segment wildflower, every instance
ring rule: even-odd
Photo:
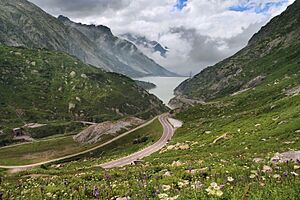
[[[179,189],[180,188],[186,187],[189,183],[189,181],[185,180],[182,182],[178,182]]]
[[[169,197],[168,194],[162,193],[160,194],[158,194],[159,199],[167,199]]]
[[[291,173],[293,176],[297,176],[300,175],[295,172],[291,172]]]
[[[219,196],[219,197],[223,195],[223,191],[222,193],[221,188],[217,185],[218,184],[214,182],[210,184],[210,188],[209,186],[206,190],[207,191],[209,195],[218,196]]]
[[[216,196],[220,196],[219,197],[223,195],[223,192],[220,190],[219,189],[216,193]]]
[[[300,166],[298,165],[294,165],[294,170],[296,170],[300,169]]]
[[[93,190],[93,196],[97,198],[100,194],[100,189],[99,191],[98,187],[95,186]]]
[[[170,197],[166,200],[175,200],[179,198],[179,195],[177,195],[173,197]]]
[[[200,181],[196,181],[195,183],[191,185],[192,189],[196,189],[194,190],[200,189],[203,185]]]
[[[278,174],[274,174],[273,177],[274,179],[278,179],[282,177]]]
[[[171,188],[171,186],[167,185],[162,185],[162,190],[165,191],[169,191]]]
[[[235,180],[231,177],[227,177],[227,181],[229,182],[233,182]]]
[[[283,176],[286,177],[288,176],[288,172],[283,172]]]
[[[251,174],[249,177],[249,178],[253,179],[257,176],[255,174]]]
[[[52,193],[48,192],[46,195],[49,197],[52,197]]]

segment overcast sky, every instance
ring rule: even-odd
[[[233,54],[246,45],[251,36],[256,32],[273,17],[279,14],[286,9],[286,7],[295,0],[30,0],[52,15],[57,16],[62,14],[74,21],[88,24],[105,25],[111,28],[114,34],[131,33],[138,34],[157,41],[171,49],[166,58],[161,57],[158,53],[154,54],[148,52],[144,52],[149,56],[168,69],[182,74],[195,73],[209,65],[211,65]]]

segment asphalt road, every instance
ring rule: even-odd
[[[159,120],[162,125],[164,130],[162,136],[157,142],[150,146],[142,150],[125,157],[106,163],[99,165],[101,167],[106,169],[118,167],[121,167],[132,164],[135,161],[137,161],[154,153],[158,151],[164,147],[172,137],[175,131],[175,130],[169,122],[168,119],[168,115],[161,115],[160,117],[159,115]]]

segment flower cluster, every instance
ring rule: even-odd
[[[210,185],[206,190],[209,195],[215,196],[219,196],[219,197],[223,195],[223,191],[222,193],[221,188],[222,187],[218,186],[218,184],[214,182],[210,184]]]

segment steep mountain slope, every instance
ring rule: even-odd
[[[252,88],[260,84],[264,81],[274,78],[272,75],[273,74],[287,68],[288,63],[299,57],[300,41],[300,1],[296,1],[293,5],[289,6],[287,10],[280,15],[274,18],[256,34],[252,38],[246,47],[233,56],[211,67],[207,68],[191,79],[184,82],[175,89],[176,94],[186,96],[186,97],[205,101],[207,100],[216,98],[242,91]],[[294,67],[299,69],[299,65]]]
[[[138,86],[136,85],[134,81],[122,75],[114,73],[108,73],[92,66],[85,65],[79,60],[64,53],[52,51],[9,47],[5,46],[0,46],[0,103],[1,107],[0,112],[0,130],[7,128],[34,122],[45,123],[56,120],[65,121],[79,120],[100,122],[133,115],[143,118],[148,118],[156,115],[166,110],[161,101]]]
[[[148,39],[144,36],[140,36],[129,33],[126,33],[119,36],[133,43],[138,46],[138,47],[147,49],[154,53],[155,52],[161,53],[160,54],[163,58],[167,57],[167,52],[170,50],[166,47],[163,47],[161,44],[156,41],[152,41]]]
[[[31,48],[45,48],[62,51],[68,53],[77,57],[84,62],[104,69],[108,71],[112,71],[124,74],[133,77],[153,75],[162,76],[172,76],[174,74],[166,70],[144,55],[132,44],[119,39],[111,34],[110,30],[106,27],[100,26],[81,26],[76,28],[64,25],[62,22],[46,13],[33,4],[25,0],[1,0],[0,5],[0,44],[12,46],[23,46]],[[126,51],[131,50],[130,53]]]
[[[146,75],[153,75],[157,74],[161,76],[175,76],[175,74],[171,73],[163,68],[147,57],[134,45],[126,40],[121,39],[113,35],[111,31],[108,27],[102,26],[86,25],[78,23],[75,23],[63,16],[59,16],[58,19],[67,27],[71,30],[75,30],[80,32],[83,34],[98,47],[101,52],[105,52],[109,58],[116,57],[118,61],[127,65],[115,71],[125,72],[131,70],[131,73],[138,73]],[[107,63],[108,67],[111,63]]]

